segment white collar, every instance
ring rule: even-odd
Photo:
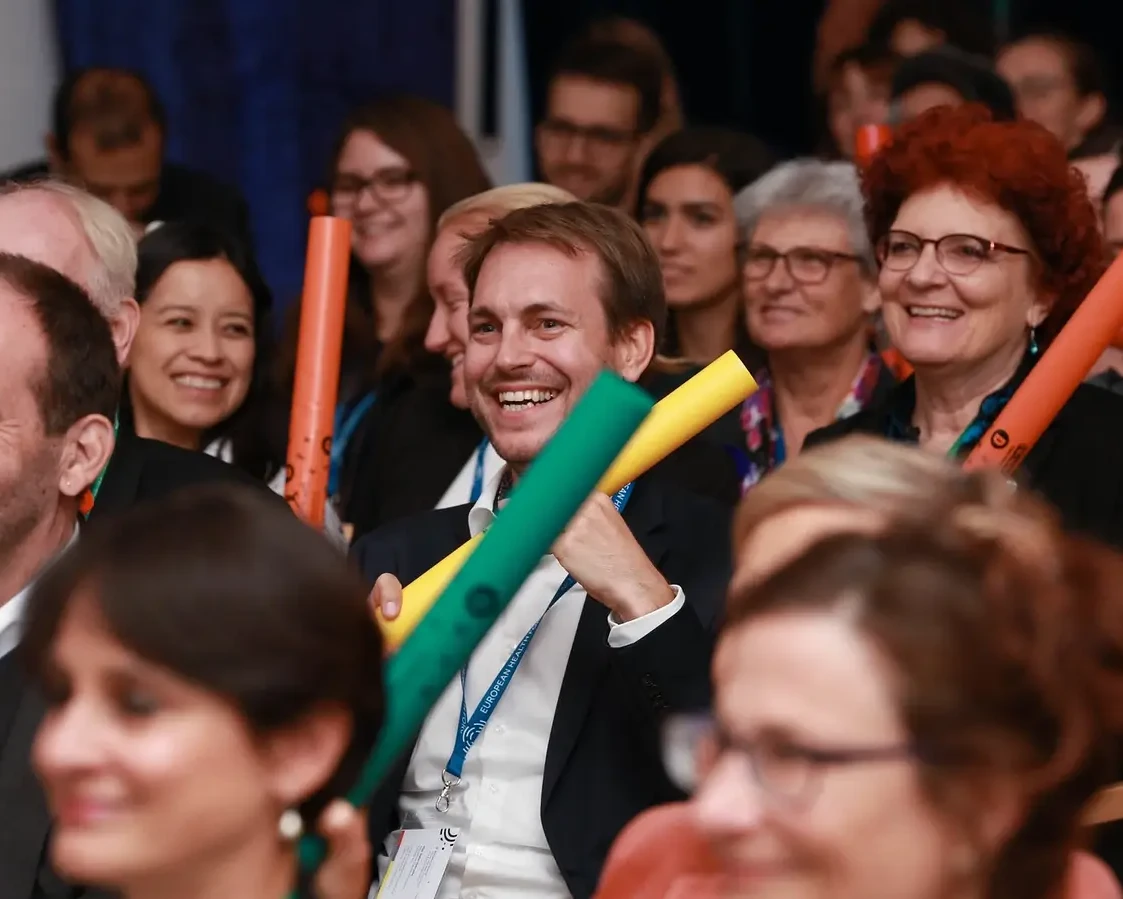
[[[508,466],[504,463],[500,469],[486,483],[479,497],[469,511],[468,516],[470,534],[474,537],[486,530],[495,518],[494,508],[496,495]]]
[[[79,528],[76,523],[73,534],[65,546],[41,567],[29,583],[0,607],[0,659],[12,651],[19,643],[24,612],[28,598],[40,574],[56,559],[72,547],[79,536]]]

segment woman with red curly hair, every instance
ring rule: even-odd
[[[996,122],[979,106],[934,109],[903,126],[864,174],[868,226],[877,249],[884,320],[893,344],[916,372],[878,405],[808,436],[807,447],[852,432],[874,433],[961,459],[973,449],[1040,356],[1102,274],[1108,256],[1080,175],[1071,168],[1064,148],[1045,128],[1028,121]],[[1123,439],[1123,398],[1092,386],[1080,386],[1023,464],[1020,478],[1058,507],[1068,526],[1123,546],[1123,473],[1117,450]]]

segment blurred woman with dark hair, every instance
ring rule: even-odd
[[[109,889],[129,899],[150,897],[280,899],[290,893],[296,873],[296,841],[304,830],[324,830],[353,785],[380,729],[383,710],[381,634],[370,618],[364,583],[340,561],[337,550],[280,505],[255,491],[227,486],[188,493],[126,514],[83,535],[38,581],[31,595],[22,647],[25,661],[48,705],[34,744],[33,763],[44,784],[54,821],[49,851],[55,868],[73,882]],[[370,885],[368,846],[358,865],[337,866],[334,883],[317,877],[316,895],[359,898]],[[314,884],[300,884],[304,896]]]
[[[869,230],[881,266],[878,276],[885,325],[893,345],[916,372],[879,402],[808,437],[808,445],[853,432],[873,433],[961,459],[972,451],[1106,268],[1107,251],[1081,177],[1071,166],[1063,146],[1043,127],[1027,120],[995,122],[983,107],[936,108],[900,128],[863,174]],[[1123,476],[1117,449],[1123,441],[1123,398],[1093,386],[1081,385],[1021,465],[1020,477],[1061,509],[1067,525],[1116,545],[1123,544]]]
[[[424,338],[434,306],[425,281],[426,262],[438,219],[453,203],[491,187],[473,144],[457,124],[453,113],[436,103],[411,95],[389,95],[354,110],[345,122],[332,159],[330,201],[332,214],[352,221],[352,257],[329,490],[347,508],[347,486],[361,460],[354,448],[376,421],[375,406],[387,404],[419,378],[448,379],[447,367],[424,350]],[[292,396],[299,308],[293,309],[277,373],[284,397]]]

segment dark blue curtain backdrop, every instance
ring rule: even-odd
[[[134,68],[149,78],[168,109],[168,157],[174,161],[204,169],[240,187],[250,205],[258,254],[281,307],[300,292],[307,226],[306,197],[313,188],[322,186],[338,127],[350,107],[384,90],[407,90],[451,106],[454,98],[456,0],[85,0],[55,0],[62,61],[67,68],[101,65]]]

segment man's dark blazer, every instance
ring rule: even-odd
[[[95,899],[95,894],[64,884],[47,864],[46,851],[50,820],[42,791],[30,765],[31,746],[44,708],[36,691],[27,687],[17,691],[17,705],[7,739],[0,741],[0,899],[56,899],[76,897]],[[266,491],[268,487],[229,464],[209,456],[121,432],[89,520],[96,523],[141,502],[158,499],[190,485],[219,481],[256,484]]]
[[[687,605],[656,630],[631,646],[615,649],[608,647],[608,609],[591,598],[586,600],[568,661],[548,743],[541,808],[542,822],[551,850],[574,899],[585,899],[593,894],[609,847],[624,825],[646,808],[683,797],[667,778],[662,765],[660,727],[668,710],[696,710],[709,707],[711,651],[729,575],[729,508],[650,477],[638,481],[623,515],[637,541],[669,583],[681,585]],[[397,522],[358,541],[352,553],[369,580],[390,571],[407,584],[469,538],[468,505],[425,513]],[[410,756],[407,752],[370,804],[370,834],[374,851],[380,851],[387,834],[398,827],[397,800]]]

